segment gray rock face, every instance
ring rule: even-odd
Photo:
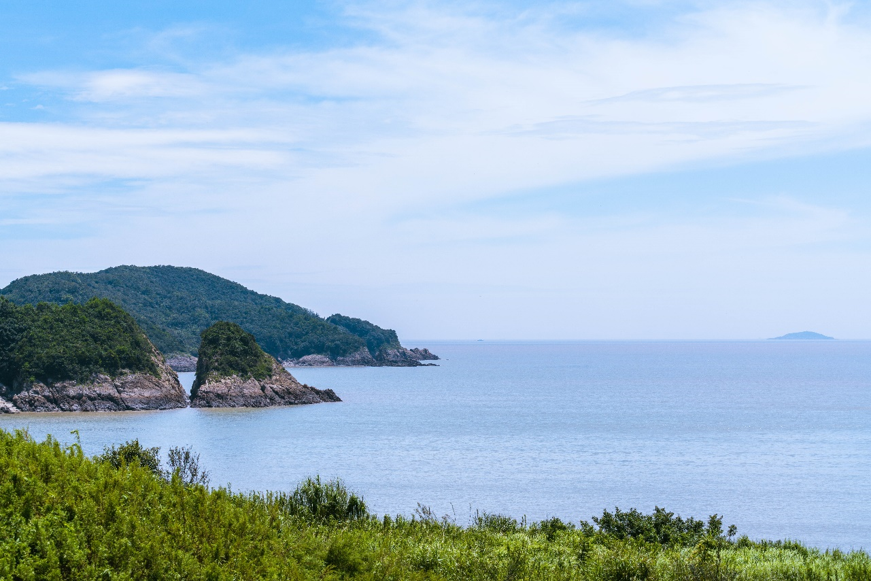
[[[344,366],[377,366],[378,362],[373,358],[368,349],[364,348],[348,356],[336,358],[335,365]]]
[[[81,383],[71,380],[47,384],[39,382],[17,384],[0,394],[0,398],[10,401],[18,410],[28,412],[89,411],[122,411],[184,408],[189,401],[175,373],[155,350],[154,356],[158,369],[158,376],[142,373],[123,374],[116,377],[100,374],[93,376],[89,382]]]
[[[411,353],[419,360],[439,360],[438,356],[432,353],[426,348],[413,348],[407,351]]]
[[[196,372],[197,358],[191,355],[177,354],[168,357],[166,361],[169,366],[176,372]]]
[[[238,376],[225,377],[214,380],[209,380],[193,389],[191,397],[191,407],[211,408],[232,407],[261,407],[308,404],[342,401],[331,389],[322,390],[300,383],[276,361],[273,361],[272,376],[262,380],[251,378],[244,379]]]
[[[323,355],[309,355],[296,359],[290,359],[283,362],[283,365],[290,367],[323,367],[334,366],[337,364],[328,357]]]

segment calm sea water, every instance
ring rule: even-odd
[[[438,367],[292,369],[300,380],[322,388],[334,388],[344,403],[255,410],[195,410],[86,414],[24,414],[0,417],[0,429],[28,428],[35,437],[50,434],[69,443],[76,428],[86,453],[97,454],[106,445],[136,438],[150,446],[193,445],[212,475],[212,485],[229,483],[237,490],[291,489],[305,476],[340,477],[365,498],[374,512],[411,514],[419,502],[466,525],[476,509],[538,520],[553,516],[576,522],[616,506],[650,511],[657,505],[685,516],[705,517],[715,512],[753,538],[794,538],[814,546],[871,549],[871,342],[703,342],[425,343],[444,358]],[[189,387],[193,374],[182,374]]]

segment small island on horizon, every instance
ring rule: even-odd
[[[778,337],[770,338],[770,340],[834,340],[834,337],[827,336],[819,333],[808,331],[803,331],[801,332],[789,333]]]

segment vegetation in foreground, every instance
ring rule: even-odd
[[[83,304],[69,304],[62,306],[44,303],[18,306],[0,296],[0,382],[10,388],[15,382],[39,380],[48,383],[66,380],[88,381],[96,372],[114,376],[124,371],[157,374],[152,345],[132,317],[119,307],[106,299],[93,299]]]
[[[822,580],[857,581],[871,579],[871,558],[864,552],[819,551],[791,542],[754,542],[722,529],[720,518],[713,516],[705,523],[658,510],[651,515],[619,510],[575,527],[555,519],[528,525],[500,515],[479,515],[466,527],[435,517],[426,507],[419,507],[414,518],[370,516],[363,501],[338,482],[304,481],[293,493],[237,494],[226,488],[208,489],[208,477],[198,468],[198,458],[188,450],[172,448],[168,470],[160,467],[158,450],[130,442],[92,459],[85,456],[78,445],[66,447],[51,439],[37,444],[24,433],[0,432],[0,579],[273,579],[518,580],[522,579],[633,580]]]
[[[23,277],[0,289],[0,293],[18,305],[46,302],[58,304],[83,303],[94,297],[107,298],[119,305],[133,316],[157,348],[166,355],[178,353],[196,355],[202,331],[218,321],[229,321],[244,325],[245,329],[254,334],[265,351],[280,360],[318,354],[334,357],[346,356],[365,348],[368,342],[380,349],[379,337],[389,340],[396,336],[394,332],[357,319],[362,325],[349,325],[365,334],[360,336],[345,326],[337,325],[300,306],[250,290],[239,284],[198,269],[167,266],[140,267],[134,266],[120,266],[93,273],[59,272]]]

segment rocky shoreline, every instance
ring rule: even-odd
[[[287,359],[280,362],[285,367],[324,367],[347,366],[385,367],[407,367],[434,366],[435,364],[421,362],[439,360],[439,357],[431,352],[426,348],[415,348],[383,349],[374,357],[368,349],[364,348],[347,356],[332,358],[325,355],[309,355],[296,359]],[[197,358],[191,355],[176,354],[168,357],[167,362],[175,372],[196,372]]]
[[[11,387],[0,385],[0,413],[35,412],[163,410],[188,407],[188,398],[175,373],[155,350],[154,361],[158,371],[157,376],[146,373],[123,373],[114,377],[103,374],[94,375],[89,382],[80,382],[72,380],[44,383],[39,381],[16,383]]]
[[[200,385],[195,384],[191,393],[191,407],[203,408],[252,407],[264,407],[324,403],[342,401],[332,389],[321,390],[299,382],[275,360],[271,376],[261,380],[251,377],[245,378],[234,376],[211,379]]]
[[[420,363],[423,361],[439,360],[438,356],[425,349],[416,348],[382,349],[375,357],[365,348],[348,356],[332,358],[322,355],[310,355],[297,359],[289,359],[281,362],[285,367],[321,367],[344,366],[395,367],[407,367],[430,366],[435,364]]]

